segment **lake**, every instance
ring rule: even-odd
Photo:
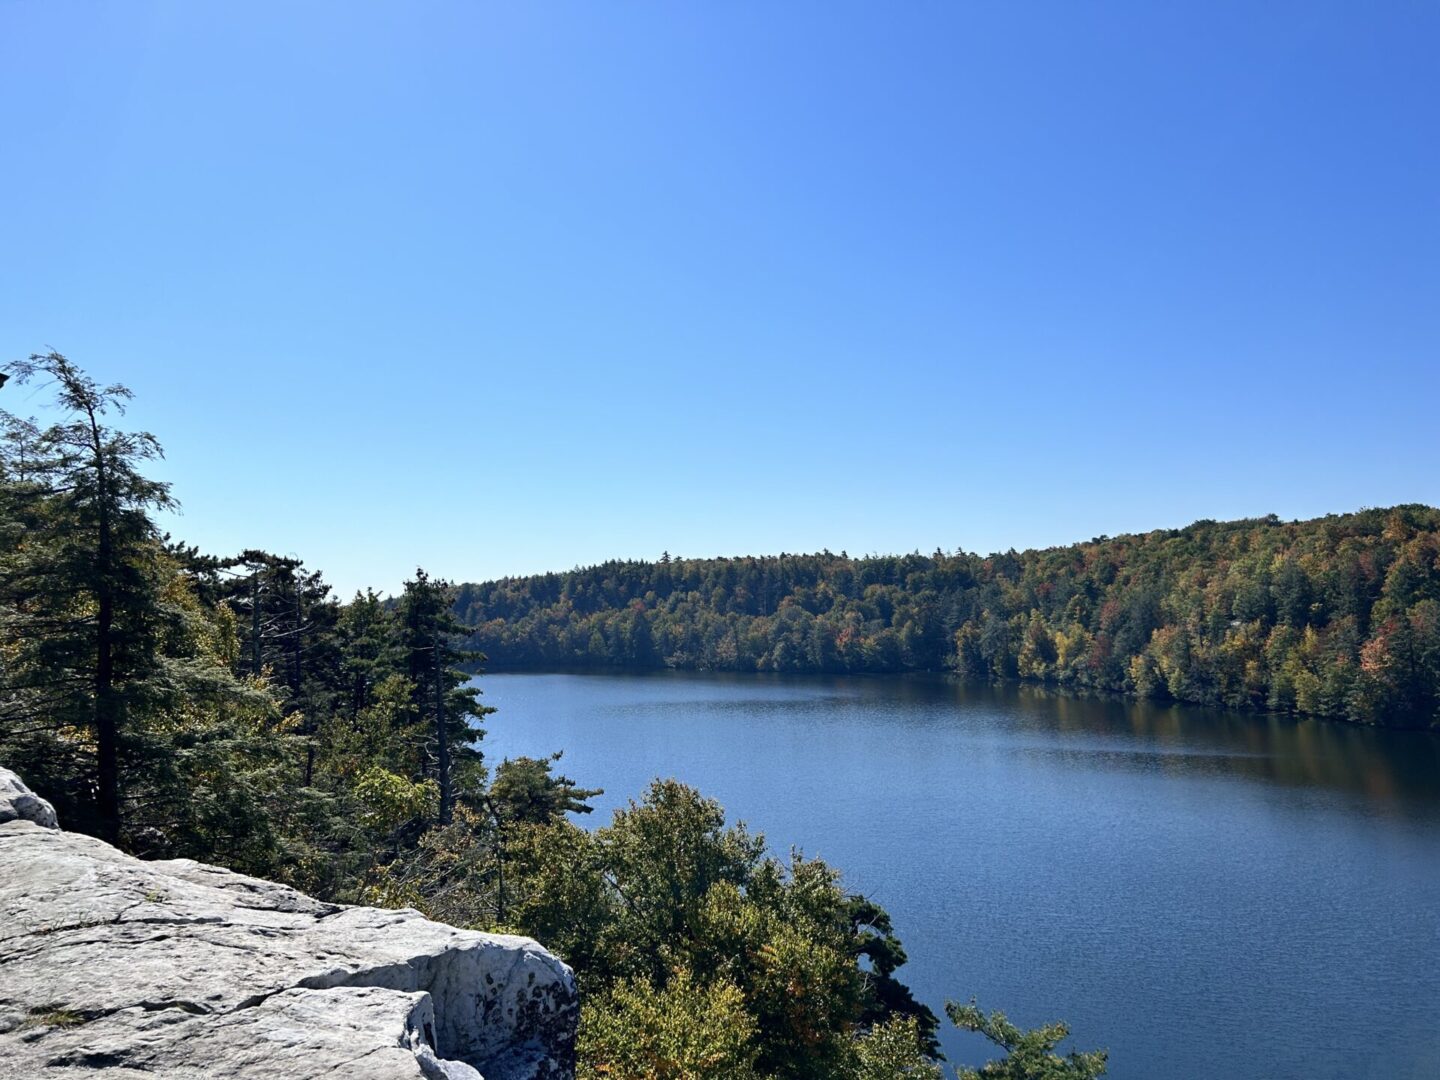
[[[565,751],[562,770],[583,785],[607,789],[585,826],[599,825],[656,776],[674,776],[718,800],[782,853],[794,846],[844,869],[846,884],[885,905],[912,960],[899,973],[938,1014],[945,998],[977,999],[1028,1027],[1061,1017],[1070,1023],[1075,1048],[1106,1047],[1118,1080],[1436,1078],[1440,1067],[1440,738],[1426,733],[1376,731],[1322,722],[1068,697],[1026,688],[970,688],[938,676],[830,677],[656,673],[652,674],[494,674],[479,680],[495,713],[484,746],[491,759]],[[979,1064],[990,1047],[978,1036],[954,1031],[942,1017],[942,1040],[950,1060]]]

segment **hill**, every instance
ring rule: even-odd
[[[973,679],[1038,681],[1062,686],[1203,704],[1293,712],[1388,726],[1440,726],[1440,509],[1408,505],[1294,522],[1269,517],[1102,538],[1069,546],[983,556],[964,552],[852,558],[843,553],[611,562],[590,568],[460,586],[455,612],[473,631],[468,644],[488,655],[490,669],[529,667],[663,667],[743,671],[850,672],[952,671]]]

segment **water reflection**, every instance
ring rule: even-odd
[[[1359,793],[1374,801],[1395,804],[1417,798],[1440,799],[1440,737],[1424,732],[1378,730],[1340,723],[1175,706],[1078,698],[1029,686],[1009,691],[1015,700],[1026,703],[1019,715],[1031,717],[1030,724],[1044,726],[1043,716],[1052,716],[1055,730],[1091,739],[1121,736],[1153,752],[1189,758],[1206,757],[1203,767],[1242,777],[1299,787],[1321,787]],[[966,690],[956,690],[958,706],[964,707]]]
[[[825,676],[808,677],[666,672],[562,677],[583,686],[593,715],[655,716],[677,724],[715,716],[756,717],[852,725],[858,721],[922,728],[940,725],[964,737],[1000,739],[1017,751],[1088,757],[1091,763],[1127,769],[1146,767],[1196,771],[1295,787],[1322,788],[1355,793],[1385,806],[1440,800],[1440,735],[1424,732],[1380,730],[1334,722],[1078,695],[1035,686],[1002,687],[978,686],[943,676],[912,675],[891,677]],[[638,681],[646,692],[638,699],[631,689]]]

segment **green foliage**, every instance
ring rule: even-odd
[[[699,984],[689,971],[677,970],[660,989],[644,979],[624,980],[584,1004],[577,1043],[579,1063],[576,1080],[756,1080],[755,1066],[757,1029],[740,988],[722,978]]]
[[[853,1059],[841,1075],[847,1080],[942,1080],[943,1070],[924,1050],[925,1039],[915,1017],[896,1017],[876,1025],[853,1042]]]
[[[510,875],[505,901],[508,921],[561,954],[577,971],[588,986],[602,982],[585,973],[607,971],[604,929],[610,925],[615,898],[605,870],[601,849],[595,836],[564,820],[545,825],[522,825],[506,830],[505,851]]]
[[[749,1069],[775,1079],[928,1075],[924,1072],[882,1073],[882,1062],[894,1059],[918,1068],[933,1052],[935,1019],[893,975],[906,957],[883,908],[843,890],[837,870],[793,854],[785,863],[767,855],[763,838],[726,822],[722,807],[675,780],[655,781],[641,799],[616,812],[610,824],[590,834],[514,791],[565,794],[574,790],[568,779],[551,777],[552,758],[498,770],[487,815],[458,814],[453,826],[429,830],[416,849],[390,861],[374,879],[374,895],[416,905],[434,918],[484,928],[520,931],[547,943],[575,968],[587,1006],[587,1068],[615,1076],[691,1075],[666,1071],[713,1058],[718,1069]],[[704,1030],[686,1031],[705,1002],[743,1015],[744,1055],[739,1059]],[[508,793],[496,794],[508,773]]]
[[[1275,518],[1194,525],[1049,549],[982,556],[962,552],[855,559],[833,554],[612,563],[570,572],[463,585],[455,609],[471,630],[470,642],[502,666],[665,666],[703,669],[824,672],[946,670],[977,680],[1030,680],[1079,689],[1240,708],[1268,708],[1388,726],[1440,726],[1440,668],[1434,603],[1440,603],[1440,510],[1412,505],[1285,524]]]
[[[917,1059],[926,1058],[935,1018],[892,977],[904,955],[881,908],[842,890],[838,873],[820,861],[793,856],[785,864],[766,856],[764,841],[740,825],[727,825],[720,806],[674,780],[654,782],[642,800],[616,812],[610,825],[597,831],[574,860],[551,866],[552,875],[573,866],[576,882],[566,894],[583,897],[589,946],[571,959],[587,991],[602,994],[621,984],[643,986],[663,994],[679,972],[737,988],[754,1028],[753,1065],[764,1076],[794,1078],[844,1075],[856,1063],[857,1041],[875,1025],[897,1018],[909,1020],[910,1046]],[[531,890],[529,879],[519,875],[513,885],[520,894]],[[861,956],[880,956],[882,961],[861,966]],[[541,885],[548,896],[558,892],[552,880]]]
[[[1090,1080],[1105,1074],[1108,1056],[1105,1051],[1072,1052],[1062,1057],[1053,1051],[1070,1034],[1065,1023],[1055,1023],[1026,1031],[1013,1024],[999,1010],[985,1015],[972,999],[969,1004],[947,1003],[945,1012],[956,1026],[982,1035],[1006,1051],[1007,1056],[1002,1060],[989,1062],[978,1070],[960,1070],[958,1080]]]
[[[408,821],[434,817],[438,811],[439,789],[437,782],[429,780],[416,782],[377,766],[371,766],[357,777],[352,793],[354,799],[362,808],[359,820],[364,827],[383,834],[390,833]]]
[[[567,813],[591,813],[588,800],[604,793],[602,789],[583,789],[569,777],[552,775],[551,766],[562,758],[562,752],[557,752],[548,759],[537,759],[526,757],[505,760],[498,766],[489,791],[489,800],[497,817],[504,822],[542,825],[562,821]]]

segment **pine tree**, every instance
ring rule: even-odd
[[[482,755],[477,745],[484,732],[474,723],[495,710],[479,702],[480,689],[470,684],[462,665],[483,663],[484,655],[462,649],[456,643],[468,634],[454,614],[455,590],[447,581],[430,578],[423,569],[417,569],[414,580],[406,582],[399,603],[401,643],[407,657],[407,672],[412,688],[415,717],[419,717],[417,747],[423,776],[435,779],[440,789],[439,824],[448,825],[452,820],[457,797],[472,801],[479,796],[483,780]]]
[[[172,506],[168,485],[143,476],[141,465],[162,455],[158,442],[148,433],[123,431],[107,425],[108,415],[123,413],[131,391],[120,385],[102,387],[63,356],[54,352],[11,364],[7,371],[18,384],[47,379],[55,391],[55,408],[63,417],[47,427],[6,414],[3,469],[10,534],[0,562],[0,602],[5,612],[5,637],[13,646],[6,665],[5,707],[8,742],[31,736],[29,750],[64,733],[83,733],[85,737],[59,740],[78,760],[66,792],[91,828],[105,840],[118,841],[122,818],[121,761],[126,752],[127,715],[163,689],[157,644],[167,622],[174,620],[163,599],[162,546],[148,511]]]

